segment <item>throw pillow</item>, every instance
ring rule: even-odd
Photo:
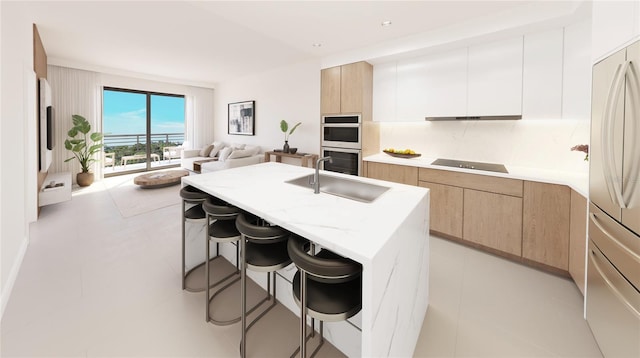
[[[243,158],[252,156],[252,150],[244,149],[236,149],[232,151],[228,157],[228,159]]]
[[[199,155],[199,156],[203,157],[206,157],[210,155],[210,153],[214,147],[213,145],[209,145],[200,150]]]
[[[221,150],[222,149],[226,146],[222,145],[215,145],[211,151],[209,155],[209,157],[214,158],[218,155]]]
[[[232,147],[234,149],[245,149],[245,144],[237,143],[233,143],[229,146]]]
[[[261,147],[248,145],[243,149],[247,150],[251,151],[250,157],[251,156],[256,155],[260,152],[260,148]]]
[[[218,160],[223,162],[224,161],[228,158],[232,151],[232,148],[228,147],[224,147],[226,148],[221,149],[218,155]]]

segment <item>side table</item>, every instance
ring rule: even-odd
[[[280,152],[273,151],[269,151],[265,153],[264,161],[267,162],[271,161],[271,156],[274,156],[276,162],[282,162],[282,157],[300,159],[301,165],[305,167],[309,166],[309,159],[311,159],[311,167],[314,167],[315,163],[318,159],[318,155],[314,154],[306,153],[295,153],[295,154]]]
[[[218,158],[210,158],[212,159],[207,159],[195,161],[193,163],[193,171],[196,173],[200,173],[201,171],[201,165],[204,163],[218,160]]]

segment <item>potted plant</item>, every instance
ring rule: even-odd
[[[101,142],[103,137],[102,133],[98,132],[94,132],[89,135],[91,129],[91,125],[82,115],[72,115],[73,126],[67,133],[70,138],[65,140],[65,148],[73,153],[73,156],[65,160],[66,163],[74,159],[78,160],[81,166],[81,172],[77,174],[76,179],[79,186],[88,186],[92,184],[94,180],[94,173],[90,172],[90,164],[97,161],[93,156],[100,151],[103,145]],[[89,140],[94,143],[90,144]]]
[[[289,136],[293,133],[298,126],[302,124],[303,123],[299,122],[292,127],[290,131],[289,132],[289,127],[288,123],[284,120],[281,120],[280,124],[280,128],[283,133],[284,133],[285,137],[285,143],[283,147],[283,152],[285,153],[289,153],[289,148],[288,140]]]

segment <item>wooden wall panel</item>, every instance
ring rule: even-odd
[[[36,24],[33,24],[33,53],[34,71],[36,74],[36,81],[40,78],[47,78],[47,56],[38,31]],[[36,136],[36,142],[38,147],[36,148],[38,163],[40,162],[40,150],[39,146],[40,142],[40,115],[39,106],[40,100],[38,83],[36,83],[36,87],[37,91],[36,96],[37,101],[36,120],[37,120],[36,127],[36,133],[32,134]],[[36,198],[38,193],[46,178],[47,173],[38,171],[37,176],[37,188],[32,189],[36,191]],[[38,206],[38,215],[39,213],[39,204]]]

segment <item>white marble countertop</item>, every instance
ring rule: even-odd
[[[506,166],[508,173],[503,173],[460,168],[432,165],[430,164],[438,158],[431,158],[423,156],[409,159],[393,157],[384,153],[380,153],[363,158],[364,161],[410,166],[467,173],[524,180],[564,185],[568,186],[588,199],[588,173],[581,173],[567,172],[543,169],[514,166]]]
[[[190,176],[182,178],[182,182],[196,187],[291,231],[315,242],[337,253],[363,263],[369,263],[404,222],[407,216],[421,201],[429,191],[423,188],[331,172],[321,171],[326,175],[346,178],[390,187],[391,188],[371,203],[360,202],[324,193],[314,194],[312,189],[286,183],[285,181],[314,173],[313,169],[273,162]]]

